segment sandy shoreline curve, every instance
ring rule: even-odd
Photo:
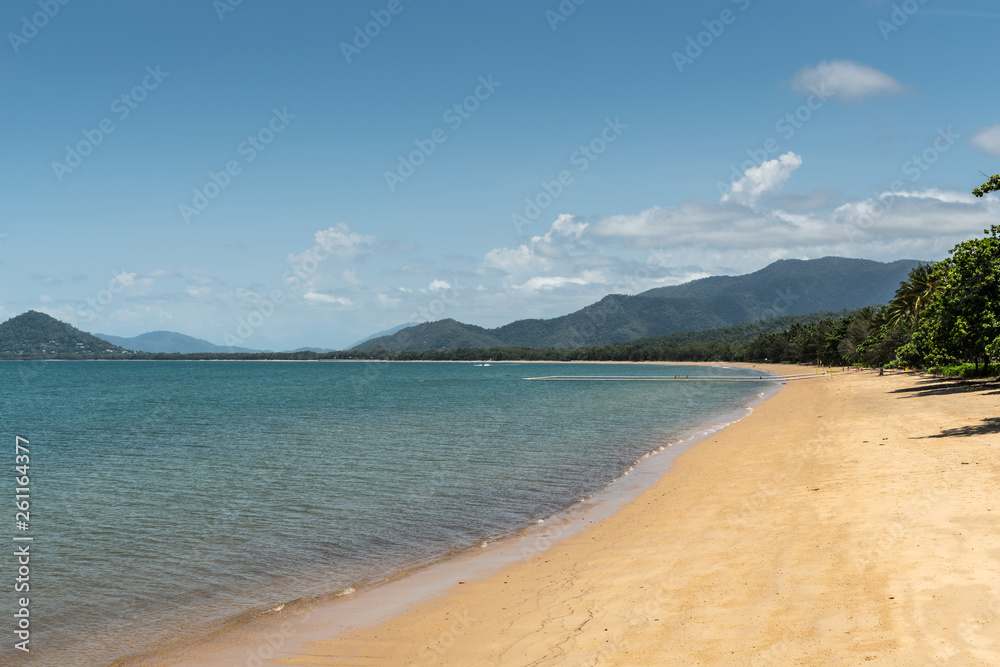
[[[714,434],[678,458],[672,470],[630,504],[534,556],[496,572],[454,582],[453,589],[383,623],[331,639],[318,628],[297,632],[301,624],[248,640],[248,645],[202,658],[189,664],[268,665],[676,665],[686,664],[1000,665],[1000,538],[997,534],[1000,420],[990,417],[1000,394],[1000,384],[946,381],[908,373],[877,377],[873,372],[848,372],[813,381],[792,382],[746,418]],[[808,367],[764,367],[788,374],[810,372]]]

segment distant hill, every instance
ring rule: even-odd
[[[207,341],[175,332],[165,331],[155,331],[128,338],[98,333],[94,335],[126,349],[144,352],[159,353],[229,353],[233,352],[248,353],[260,352],[249,348],[219,346]]]
[[[774,317],[851,309],[888,302],[911,268],[921,263],[916,260],[904,260],[888,263],[857,259],[828,257],[814,260],[780,260],[756,272],[740,276],[719,276],[697,280],[682,285],[658,288],[632,296],[614,294],[571,314],[551,319],[522,320],[494,329],[486,329],[449,319],[415,326],[392,335],[369,340],[354,348],[360,350],[386,349],[393,351],[524,346],[535,348],[567,348],[603,345],[647,337],[722,328]]]
[[[364,350],[386,349],[394,351],[408,351],[430,349],[453,349],[462,347],[482,349],[507,346],[504,341],[493,335],[498,330],[489,330],[473,325],[464,324],[452,319],[446,319],[433,322],[422,323],[402,330],[395,334],[371,339],[351,349]]]
[[[43,313],[35,311],[29,311],[10,319],[0,325],[0,357],[9,359],[24,358],[34,358],[59,355],[79,355],[84,356],[125,354],[126,350],[108,341],[84,332]]]
[[[347,349],[352,349],[356,348],[369,340],[382,337],[390,336],[404,329],[418,325],[418,322],[408,322],[383,331],[378,332],[370,335],[351,345]]]

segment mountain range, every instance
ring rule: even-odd
[[[401,325],[359,343],[353,349],[363,351],[384,349],[396,352],[500,347],[571,348],[667,337],[674,343],[678,334],[718,329],[789,316],[812,314],[822,311],[841,311],[889,302],[911,268],[921,263],[913,259],[884,263],[865,260],[828,257],[814,260],[781,260],[753,273],[740,276],[714,276],[675,286],[656,288],[633,296],[612,294],[576,312],[556,318],[520,320],[491,330],[449,319],[409,326]],[[0,358],[49,358],[63,354],[68,358],[120,357],[132,351],[155,353],[254,353],[262,351],[222,346],[176,332],[157,331],[130,338],[84,332],[40,312],[30,311],[0,324]],[[322,354],[331,350],[316,348],[300,348]],[[732,337],[737,331],[728,331],[724,337]],[[666,340],[647,341],[656,345]]]
[[[408,327],[416,326],[419,322],[409,322],[370,335],[351,345],[347,349],[355,349],[369,340],[377,338],[390,336]]]
[[[153,331],[129,338],[100,333],[94,335],[125,349],[153,353],[255,353],[262,351],[247,348],[218,346],[208,341],[175,332],[165,331]]]
[[[520,320],[494,329],[489,329],[449,319],[415,325],[388,336],[373,338],[356,346],[357,351],[384,349],[397,352],[436,349],[509,347],[562,348],[603,345],[647,337],[720,328],[787,315],[798,315],[821,311],[837,311],[887,303],[913,267],[922,263],[917,260],[900,260],[890,263],[835,257],[811,260],[779,260],[756,272],[739,276],[714,276],[675,286],[655,288],[636,295],[612,294],[576,312],[556,318]]]

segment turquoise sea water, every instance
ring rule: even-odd
[[[0,566],[3,585],[0,663],[97,666],[171,640],[186,640],[242,613],[379,581],[400,571],[507,536],[602,489],[647,452],[738,416],[765,390],[765,383],[585,382],[525,382],[524,377],[552,375],[757,375],[755,371],[698,367],[556,364],[184,362],[0,362],[0,432],[8,526]],[[34,536],[30,568],[31,654],[14,651],[15,563],[13,536]],[[27,533],[14,529],[14,435],[30,440],[31,520]]]

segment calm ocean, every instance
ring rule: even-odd
[[[419,363],[122,362],[4,362],[0,364],[0,418],[8,528],[0,565],[2,581],[0,664],[100,665],[171,639],[190,637],[241,613],[376,582],[408,568],[505,537],[604,488],[645,453],[738,417],[771,382],[523,382],[523,377],[552,375],[758,375],[745,369],[635,365]],[[31,654],[13,650],[16,564],[12,537],[32,535],[30,570]],[[14,527],[14,435],[30,440],[30,530],[21,534]]]

